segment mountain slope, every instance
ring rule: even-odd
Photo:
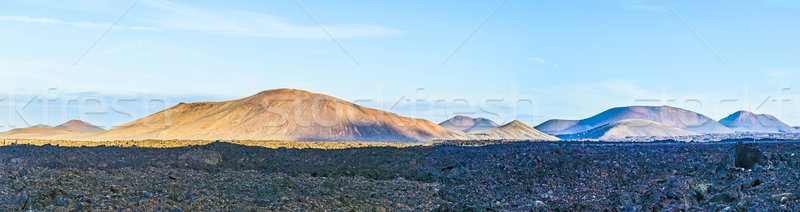
[[[402,142],[431,141],[435,139],[463,139],[464,133],[450,131],[426,120],[403,117],[392,113],[364,107],[330,96],[292,89],[277,89],[264,91],[249,97],[232,101],[214,102],[182,103],[157,113],[112,129],[94,134],[87,139],[94,140],[188,139],[205,140],[227,139],[234,140],[276,140],[299,141],[389,141]]]
[[[569,128],[573,127],[579,123],[581,121],[577,120],[552,119],[551,119],[540,124],[535,127],[534,128],[541,131],[542,132],[550,134],[554,134],[556,135],[565,133]]]
[[[697,135],[699,134],[685,130],[670,126],[665,125],[661,123],[640,119],[627,119],[604,125],[584,132],[574,134],[559,136],[564,139],[597,139],[601,140],[606,139],[620,139],[628,137],[638,137],[647,136],[645,137],[657,136],[661,137],[666,136],[684,136]]]
[[[36,139],[56,137],[57,136],[65,136],[102,131],[103,129],[91,124],[78,120],[71,120],[55,127],[52,127],[48,125],[40,124],[28,127],[29,128],[17,128],[0,134],[0,138]]]
[[[797,130],[792,127],[779,120],[774,116],[767,114],[756,114],[746,111],[738,111],[720,120],[719,123],[732,129],[737,132],[744,133],[771,133],[794,132]]]
[[[454,131],[470,132],[490,129],[498,127],[499,125],[492,121],[488,119],[484,118],[473,118],[465,116],[456,116],[452,118],[440,123],[439,125],[447,129]]]
[[[69,135],[79,134],[72,131],[62,129],[48,128],[17,128],[0,134],[0,138],[5,138],[9,139],[13,138],[20,139],[30,139],[41,138],[50,136]]]
[[[51,126],[44,124],[36,124],[38,125],[34,125],[27,128],[52,128]]]
[[[517,120],[511,122],[497,128],[480,131],[473,132],[467,133],[475,139],[483,139],[500,140],[504,139],[525,140],[548,141],[556,141],[560,140],[559,138],[546,134],[535,129]]]
[[[548,121],[535,127],[536,129],[549,134],[562,135],[580,133],[600,126],[618,121],[629,119],[642,119],[656,122],[697,133],[706,134],[729,133],[734,133],[732,130],[701,114],[684,109],[666,106],[630,106],[628,107],[619,107],[610,109],[589,118],[580,120],[556,120]]]
[[[96,126],[89,123],[78,120],[71,120],[69,121],[64,123],[53,128],[67,130],[79,133],[91,133],[103,131],[105,130],[101,128]]]

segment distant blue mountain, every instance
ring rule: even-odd
[[[601,140],[616,139],[624,139],[630,137],[650,137],[655,136],[660,137],[683,136],[699,135],[696,133],[652,121],[639,119],[627,119],[600,126],[587,131],[574,134],[564,135],[560,135],[559,138],[566,139],[597,139]]]
[[[665,125],[674,127],[696,133],[705,134],[710,134],[733,133],[734,131],[728,128],[708,117],[698,113],[684,109],[667,106],[631,106],[627,107],[618,107],[610,109],[588,118],[580,120],[562,120],[556,119],[547,121],[535,127],[538,130],[553,135],[561,135],[581,133],[604,125],[623,120],[632,119],[642,119],[661,123]]]

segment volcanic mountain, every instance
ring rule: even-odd
[[[675,127],[697,133],[708,134],[733,133],[732,130],[701,114],[684,109],[666,106],[630,106],[628,107],[619,107],[610,109],[589,118],[580,120],[549,120],[535,127],[537,129],[548,134],[561,135],[580,133],[600,126],[618,121],[629,119],[643,119],[661,123],[665,125]]]
[[[795,132],[797,130],[774,117],[774,116],[767,114],[756,114],[746,111],[738,111],[720,120],[719,123],[730,128],[739,133],[776,133]]]
[[[440,123],[439,125],[447,129],[454,131],[470,132],[490,129],[498,127],[499,125],[492,121],[488,119],[484,118],[473,118],[465,116],[461,116],[459,115]]]
[[[292,89],[277,89],[264,91],[249,97],[232,101],[214,102],[182,103],[146,117],[109,130],[94,134],[87,139],[92,140],[135,140],[152,139],[215,140],[219,139],[232,140],[274,140],[297,141],[360,141],[427,142],[436,139],[462,139],[465,133],[451,131],[426,120],[409,118],[387,112],[361,106],[330,96]]]
[[[60,129],[71,131],[79,133],[91,133],[103,131],[105,130],[101,128],[92,124],[78,120],[71,120],[67,122],[62,124],[55,127],[53,128]]]
[[[49,125],[43,124],[38,124],[36,125],[34,125],[26,128],[53,128]]]
[[[79,133],[63,129],[47,128],[17,128],[0,134],[0,138],[5,138],[28,139],[41,138],[49,136],[68,135],[77,134]]]
[[[27,128],[17,128],[0,134],[0,138],[13,138],[24,139],[45,138],[55,136],[74,135],[84,133],[89,133],[103,131],[103,129],[91,124],[78,120],[72,120],[55,127],[52,127],[48,125],[40,124],[31,126]]]
[[[684,136],[697,135],[699,134],[671,126],[664,125],[664,124],[652,121],[640,119],[627,119],[603,125],[593,129],[579,133],[559,136],[560,138],[567,139],[597,139],[601,140],[606,139],[622,139],[628,137],[645,137],[658,136],[662,137],[669,136]]]
[[[548,141],[556,141],[560,140],[559,138],[546,134],[535,129],[517,120],[511,122],[499,127],[491,129],[467,133],[475,139],[483,139],[500,140],[504,139],[523,140]]]

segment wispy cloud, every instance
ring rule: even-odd
[[[99,23],[84,21],[66,21],[57,19],[49,18],[38,18],[26,16],[14,16],[0,15],[0,21],[12,21],[19,22],[40,24],[59,25],[65,25],[74,27],[78,28],[93,29],[106,29],[112,25],[109,23]],[[159,29],[154,27],[136,26],[114,26],[113,29],[116,30],[137,30],[154,31]]]
[[[800,74],[800,70],[784,69],[777,69],[779,70],[774,70],[769,73],[769,75],[773,77],[775,79],[780,79],[795,75]]]
[[[317,25],[297,25],[283,18],[259,13],[230,9],[226,10],[217,8],[213,10],[200,8],[178,3],[166,1],[143,1],[142,3],[162,11],[143,21],[149,22],[162,28],[197,31],[221,35],[278,38],[323,39],[330,39]],[[372,37],[395,35],[402,32],[400,30],[379,26],[360,24],[337,24],[327,25],[323,24],[326,30],[333,36],[337,38]]]
[[[532,57],[531,60],[537,63],[554,67],[558,67],[561,65],[554,63],[549,63],[545,60],[543,58],[537,57]]]

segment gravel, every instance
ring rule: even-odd
[[[559,211],[592,210],[624,211],[629,210],[800,210],[800,143],[762,143],[753,147],[764,153],[764,159],[748,170],[734,166],[735,145],[731,143],[709,144],[634,144],[534,143],[522,142],[473,147],[442,145],[404,148],[378,147],[343,149],[274,149],[215,142],[208,145],[170,148],[106,147],[68,147],[17,145],[0,147],[0,210],[157,210],[176,211],[221,210],[426,211],[436,210],[475,211],[498,210],[544,210]]]

